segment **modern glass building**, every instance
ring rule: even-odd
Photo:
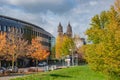
[[[30,43],[33,37],[37,37],[41,39],[41,42],[45,49],[51,50],[51,48],[53,44],[53,42],[52,42],[54,38],[51,34],[42,28],[31,23],[28,23],[28,22],[13,18],[1,15],[0,16],[0,31],[7,32],[8,32],[9,28],[14,27],[12,28],[17,28],[18,31],[22,34],[23,34],[24,39],[28,40]]]

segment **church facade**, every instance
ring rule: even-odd
[[[59,35],[62,39],[64,35],[65,36],[72,38],[73,38],[75,44],[77,48],[79,48],[83,45],[85,45],[85,39],[80,37],[79,35],[75,35],[75,33],[73,37],[73,34],[72,27],[70,23],[68,23],[66,32],[64,34],[63,29],[63,25],[62,27],[61,23],[59,23],[58,28],[58,37]]]
[[[63,32],[63,25],[62,27],[61,23],[59,23],[58,28],[58,36],[62,37],[63,36],[65,35],[72,38],[73,33],[72,32],[72,27],[69,22],[68,24],[66,33]]]

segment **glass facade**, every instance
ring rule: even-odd
[[[53,43],[49,41],[54,41],[50,39],[54,38],[51,34],[40,27],[30,23],[20,20],[17,19],[4,16],[0,16],[0,31],[8,32],[11,27],[17,28],[18,29],[18,33],[19,32],[25,36],[23,37],[29,41],[32,41],[30,40],[34,37],[39,37],[41,40],[42,45],[46,48],[50,50],[51,48],[51,43]]]

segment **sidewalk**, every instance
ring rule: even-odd
[[[26,74],[28,70],[30,67],[28,68],[19,68],[19,71],[22,70],[26,73],[12,73],[8,76],[2,76],[1,75],[0,80],[10,80],[12,78],[22,77],[26,75],[33,74],[37,73],[38,72],[33,72]],[[39,69],[43,70],[43,67],[39,67]]]
[[[28,75],[30,74],[28,74],[20,73],[22,74],[12,74],[14,75],[0,77],[0,80],[9,80],[13,78],[22,77]],[[56,69],[67,68],[64,66],[56,66]],[[26,71],[30,68],[19,68],[19,70],[23,70]],[[44,71],[45,68],[43,67],[37,67],[40,69]],[[31,74],[35,74],[39,72],[35,72],[31,73]],[[49,68],[54,68],[54,66],[50,67]],[[55,69],[53,69],[53,70],[54,70]]]
[[[9,80],[13,78],[22,77],[26,75],[18,75],[16,76],[8,76],[0,77],[0,80]]]

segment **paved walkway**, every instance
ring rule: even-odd
[[[21,77],[25,75],[19,75],[17,76],[10,76],[0,77],[0,80],[9,80],[13,78]]]
[[[21,77],[29,74],[11,74],[10,76],[6,76],[0,77],[0,80],[9,80],[13,78]],[[28,71],[29,68],[19,68],[19,70],[23,70],[24,72]],[[38,69],[43,69],[41,68],[40,68]],[[34,66],[34,68],[35,68],[35,67]]]
[[[8,76],[0,77],[0,80],[9,80],[13,78],[22,77],[28,74],[17,74],[19,75]],[[44,67],[38,67],[39,69],[44,70]],[[64,68],[66,67],[59,66],[56,68]],[[29,68],[22,68],[20,69],[26,70]]]

